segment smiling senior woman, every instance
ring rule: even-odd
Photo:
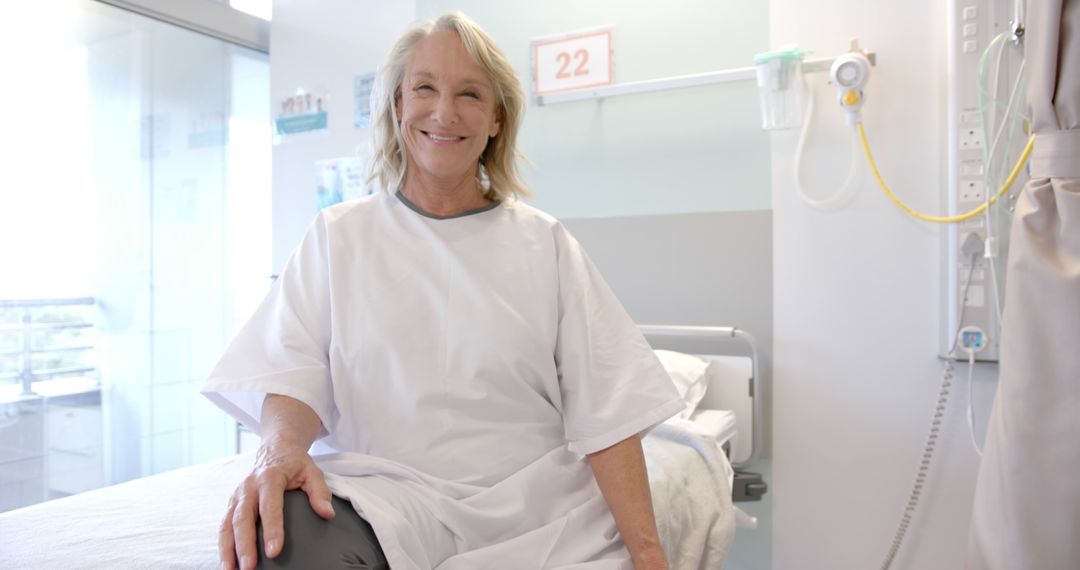
[[[517,199],[528,192],[516,176],[516,140],[525,94],[509,62],[487,34],[463,15],[452,13],[409,29],[393,48],[377,84],[374,175],[385,192],[323,210],[264,301],[227,350],[202,390],[211,400],[262,435],[254,470],[235,491],[221,528],[220,545],[224,567],[384,568],[449,570],[558,568],[647,570],[668,568],[657,534],[639,435],[683,408],[682,401],[650,349],[581,248],[556,220]]]

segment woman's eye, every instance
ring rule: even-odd
[[[468,97],[475,99],[479,99],[480,98],[478,93],[471,91],[467,91],[462,93],[463,96]]]
[[[433,91],[433,89],[430,85],[424,84],[420,84],[422,85],[418,85],[415,89],[417,91]]]

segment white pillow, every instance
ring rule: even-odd
[[[677,417],[684,419],[689,419],[704,396],[708,385],[707,380],[707,373],[709,362],[694,356],[683,353],[666,350],[656,350],[654,351],[664,368],[668,373],[680,394],[686,402],[687,406]]]

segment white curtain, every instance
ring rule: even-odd
[[[1028,97],[1036,140],[1030,163],[1031,179],[1018,199],[1012,228],[998,389],[989,425],[986,446],[977,484],[967,560],[968,569],[1049,570],[1080,569],[1080,0],[1031,0],[1025,52],[1030,75]]]

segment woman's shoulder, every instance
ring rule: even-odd
[[[556,233],[564,233],[565,229],[562,223],[554,216],[518,198],[508,198],[503,204],[503,208],[512,216],[515,222],[527,225],[538,230],[549,231]]]
[[[519,199],[512,199],[507,202],[507,205],[522,224],[537,232],[549,236],[556,248],[561,251],[580,249],[580,243],[562,222],[553,215]]]
[[[327,207],[321,210],[320,215],[327,225],[334,225],[346,219],[351,219],[371,214],[385,198],[382,192],[376,192],[369,195],[335,204]]]

